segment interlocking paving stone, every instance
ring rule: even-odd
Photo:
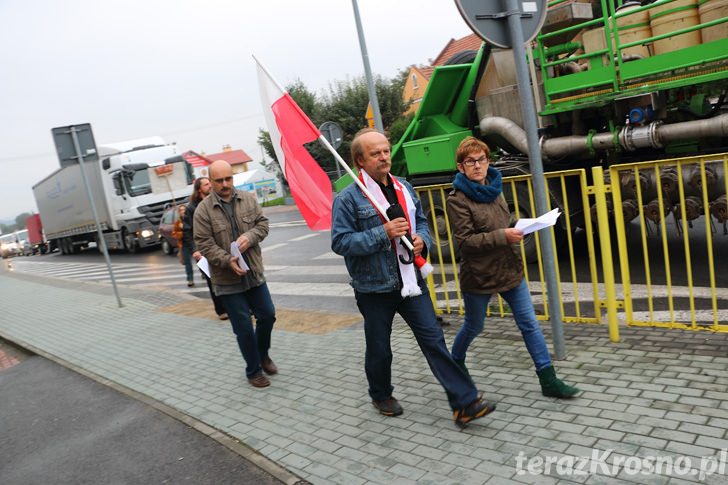
[[[443,389],[437,384],[406,325],[397,318],[392,332],[394,393],[405,409],[405,415],[393,419],[379,415],[369,401],[363,367],[364,340],[360,323],[317,335],[281,330],[274,331],[272,355],[282,370],[269,389],[251,389],[244,378],[244,366],[229,326],[193,315],[180,315],[159,309],[187,303],[190,297],[162,291],[140,291],[129,287],[121,288],[124,307],[119,309],[109,286],[81,283],[76,285],[0,272],[0,292],[4,299],[0,336],[31,346],[83,369],[159,400],[238,439],[313,483],[572,483],[685,483],[685,479],[653,475],[636,479],[622,472],[617,476],[594,475],[586,477],[516,474],[515,457],[522,451],[527,457],[590,454],[593,448],[614,450],[614,455],[709,457],[727,446],[728,414],[728,334],[697,335],[685,331],[623,327],[621,343],[610,344],[605,326],[565,326],[568,360],[554,363],[561,378],[585,391],[571,402],[544,397],[517,328],[510,319],[489,318],[484,333],[475,340],[468,353],[468,364],[474,379],[486,396],[499,401],[498,411],[461,431],[453,425]],[[449,345],[463,319],[448,316],[451,325],[444,330]],[[704,483],[727,483],[727,476],[711,477]],[[543,325],[547,339],[550,343],[550,325]],[[38,310],[28,314],[29,304]]]

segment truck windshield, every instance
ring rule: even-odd
[[[124,182],[128,194],[133,197],[148,194],[152,192],[152,189],[147,168],[125,171],[123,175]]]

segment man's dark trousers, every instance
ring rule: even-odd
[[[274,306],[266,282],[245,292],[228,295],[219,295],[229,317],[241,352],[246,364],[246,377],[252,377],[261,371],[261,359],[267,357],[270,348],[273,325],[276,319]],[[256,325],[254,330],[250,313],[256,317]]]
[[[392,397],[391,371],[392,355],[390,341],[393,317],[398,312],[410,327],[434,375],[445,389],[452,409],[462,409],[477,399],[477,389],[471,380],[454,361],[446,346],[442,329],[437,321],[427,289],[420,284],[424,294],[403,299],[399,291],[384,293],[365,293],[355,292],[358,307],[364,319],[366,346],[365,369],[369,385],[369,394],[373,400],[380,401]]]

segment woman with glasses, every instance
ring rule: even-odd
[[[543,394],[550,397],[567,398],[573,397],[579,390],[562,382],[556,375],[543,334],[537,321],[528,286],[525,280],[523,264],[516,244],[522,240],[523,234],[520,230],[509,227],[510,213],[502,192],[501,173],[489,165],[490,150],[485,143],[473,137],[467,137],[460,144],[456,153],[457,173],[453,183],[453,190],[448,196],[447,211],[454,238],[459,245],[461,256],[460,282],[465,308],[464,323],[456,335],[452,350],[453,359],[467,372],[465,361],[467,349],[476,336],[482,332],[488,304],[492,295],[498,293],[508,302],[521,332],[527,349],[534,363]]]

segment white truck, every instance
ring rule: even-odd
[[[191,193],[193,180],[191,167],[182,157],[179,149],[173,144],[166,144],[160,136],[97,146],[99,158],[97,162],[84,162],[84,167],[105,240],[109,249],[120,249],[133,253],[139,249],[159,245],[157,232],[160,218],[167,205],[184,203]],[[57,247],[64,254],[74,254],[92,242],[98,244],[95,222],[79,166],[75,164],[61,168],[33,186],[34,195],[47,238],[52,250]]]

